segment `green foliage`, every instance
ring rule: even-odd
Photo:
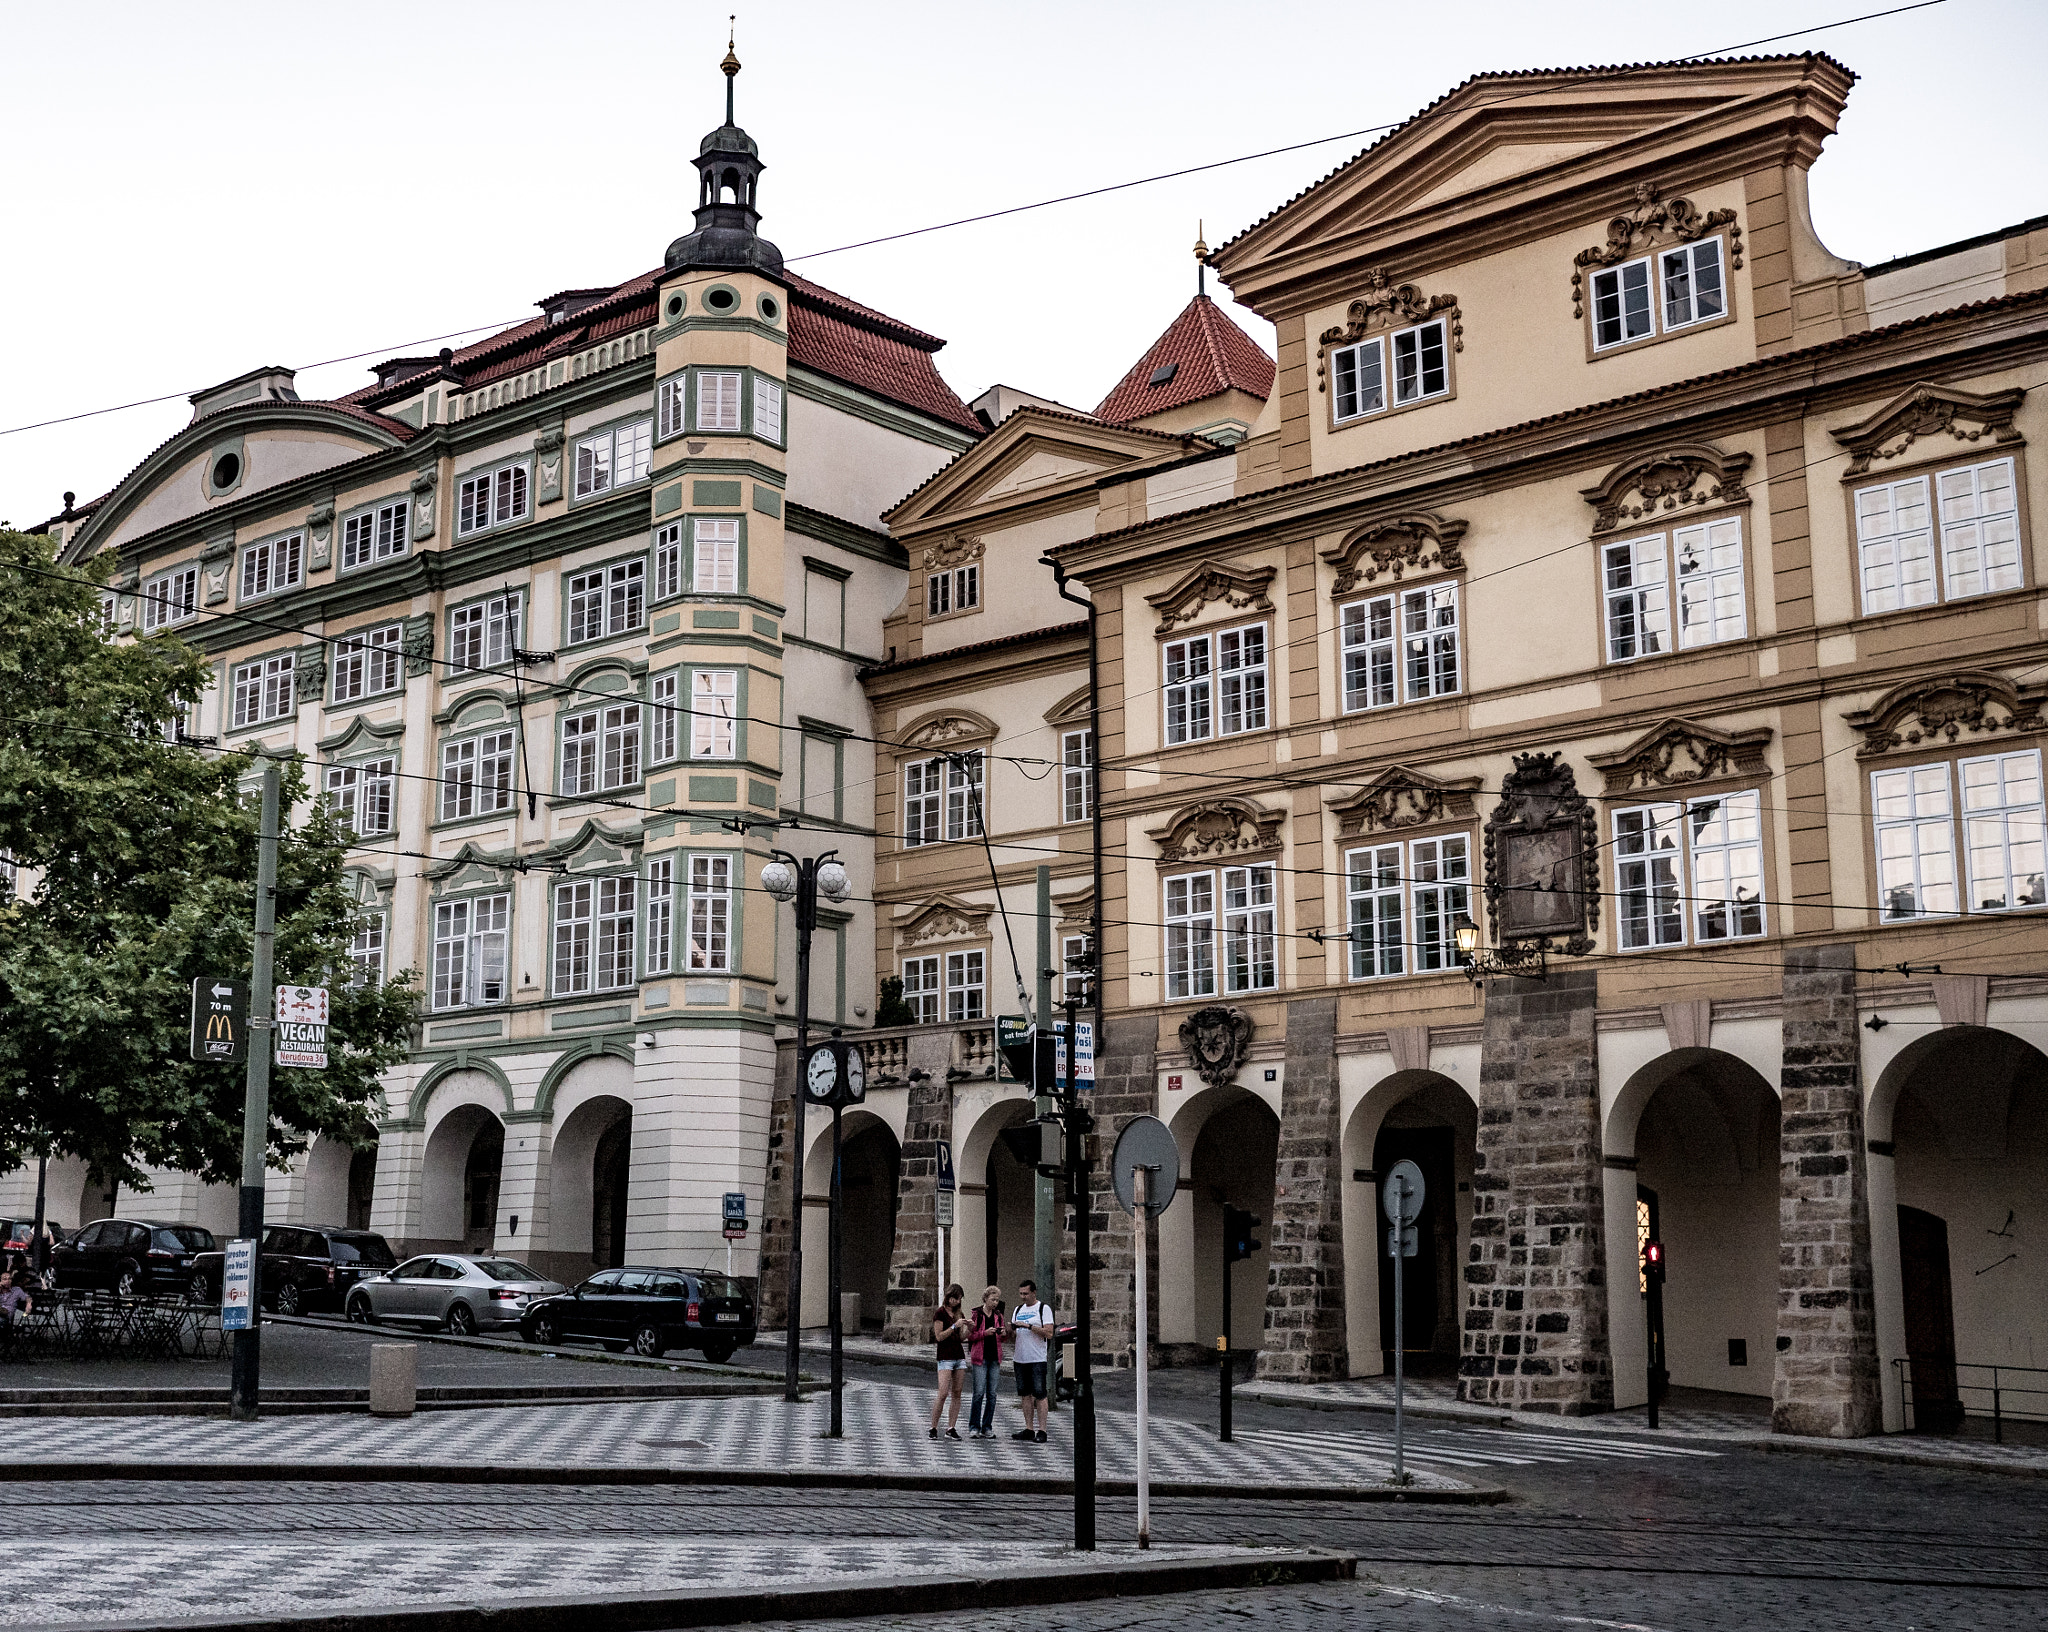
[[[248,979],[252,959],[260,768],[248,753],[203,752],[165,739],[162,722],[183,719],[213,678],[206,657],[171,635],[118,644],[102,637],[98,602],[111,558],[58,572],[48,538],[0,531],[0,849],[23,870],[16,898],[0,910],[0,1171],[42,1153],[72,1153],[103,1173],[137,1183],[144,1165],[180,1168],[223,1183],[239,1179],[245,1068],[188,1059],[190,983],[198,975]],[[404,1057],[417,1004],[408,974],[371,989],[346,987],[354,898],[344,871],[350,832],[317,804],[295,826],[290,813],[309,798],[301,766],[287,761],[276,905],[275,981],[332,988],[329,1069],[272,1071],[270,1163],[280,1166],[318,1134],[365,1143],[382,1108],[377,1075]]]
[[[903,983],[900,977],[886,976],[879,980],[875,1023],[877,1027],[903,1026],[915,1023],[914,1012],[903,996]]]

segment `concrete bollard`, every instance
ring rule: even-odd
[[[861,1332],[862,1304],[861,1295],[856,1293],[842,1293],[840,1301],[841,1307],[841,1329],[843,1334],[850,1336],[859,1336]]]
[[[417,1395],[417,1344],[378,1343],[372,1345],[370,1361],[370,1415],[378,1417],[408,1417],[415,1413]]]

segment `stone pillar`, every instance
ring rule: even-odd
[[[1547,980],[1502,979],[1489,984],[1486,1000],[1465,1326],[1459,1388],[1460,1400],[1563,1415],[1582,1415],[1613,1408],[1613,1382],[1608,1345],[1599,1103],[1594,1028],[1598,984],[1591,968],[1553,970]]]
[[[761,1219],[758,1295],[758,1321],[762,1332],[786,1330],[791,1211],[796,1175],[791,1099],[796,1079],[794,1038],[778,1039]],[[806,1261],[806,1274],[823,1273]]]
[[[1848,1437],[1879,1432],[1881,1399],[1875,1332],[1868,1182],[1856,1019],[1854,946],[1840,944],[1787,949],[1783,982],[1783,1025],[1779,1309],[1775,1359],[1773,1430],[1790,1434]]]
[[[1349,1369],[1344,1317],[1344,1248],[1341,1225],[1340,1112],[1335,1050],[1338,999],[1333,995],[1296,1000],[1287,1004],[1286,1049],[1273,1216],[1270,1222],[1269,1281],[1257,1377],[1295,1382],[1320,1382],[1343,1378]]]
[[[1097,1084],[1090,1098],[1096,1119],[1094,1165],[1091,1187],[1091,1355],[1098,1364],[1121,1367],[1132,1363],[1135,1338],[1135,1261],[1131,1222],[1115,1199],[1110,1162],[1117,1136],[1134,1116],[1153,1113],[1158,1099],[1156,1050],[1158,1021],[1151,1013],[1107,1017],[1097,1049]],[[1063,1245],[1063,1289],[1054,1301],[1063,1321],[1072,1314],[1073,1243],[1070,1233]],[[1158,1285],[1155,1229],[1148,1261],[1149,1302],[1155,1317]],[[1149,1327],[1156,1334],[1157,1318],[1150,1318]]]
[[[930,1343],[930,1320],[943,1292],[938,1284],[936,1210],[937,1144],[952,1140],[953,1090],[946,1058],[935,1062],[913,1059],[911,1067],[921,1075],[909,1084],[903,1141],[901,1145],[895,1230],[885,1307],[883,1338],[885,1342],[911,1344]],[[935,1041],[950,1045],[950,1034],[938,1034],[936,1038],[914,1037],[912,1043]]]

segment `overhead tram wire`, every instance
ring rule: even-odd
[[[820,258],[989,221],[1336,143],[1385,134],[1410,122],[1415,115],[1403,119],[1014,206],[783,258],[786,264]],[[1944,5],[1948,0],[1911,0],[1911,3],[1642,64],[1625,65],[1604,73],[1586,74],[1481,102],[1480,109],[1491,109],[1536,96],[1597,83],[1607,83],[1658,67],[1726,56],[1732,53]],[[533,319],[522,317],[508,321],[484,324],[303,365],[302,372],[477,333],[510,329]],[[2,437],[186,397],[192,392],[175,392],[0,430]]]

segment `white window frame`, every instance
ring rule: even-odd
[[[1223,967],[1225,992],[1231,995],[1278,989],[1277,901],[1277,874],[1275,864],[1268,862],[1221,869],[1223,908]]]
[[[645,912],[645,974],[652,976],[671,973],[675,921],[674,880],[675,856],[671,854],[648,860]]]
[[[642,780],[642,765],[644,718],[642,705],[636,701],[604,706],[600,711],[599,791],[609,791],[635,785]]]
[[[342,571],[353,570],[405,554],[408,547],[411,505],[409,499],[402,498],[344,517],[339,566]]]
[[[1933,509],[1933,482],[1929,472],[1895,481],[1857,487],[1852,496],[1857,548],[1859,603],[1865,617],[1937,603],[1940,595]],[[1917,522],[1902,520],[1902,499],[1906,517],[1917,515]]]
[[[1711,235],[1661,251],[1657,258],[1657,314],[1663,332],[1669,333],[1719,320],[1728,314],[1726,264],[1719,235]],[[1711,268],[1712,278],[1702,277]],[[1712,310],[1701,309],[1711,301]]]
[[[1074,823],[1089,820],[1093,812],[1093,774],[1092,729],[1083,728],[1062,732],[1061,737],[1061,822]]]
[[[659,438],[666,439],[683,433],[686,429],[686,408],[688,388],[688,374],[679,374],[660,381],[657,394],[657,433]]]
[[[744,375],[742,370],[701,369],[696,372],[693,429],[707,432],[739,432],[742,428],[742,383]]]
[[[1214,733],[1214,683],[1212,638],[1206,634],[1167,642],[1162,649],[1162,688],[1166,744],[1172,746],[1211,739]]]
[[[1713,234],[1593,271],[1588,278],[1588,309],[1593,350],[1596,354],[1724,320],[1729,314],[1728,256],[1721,235]],[[1602,324],[1618,324],[1619,332],[1612,338],[1602,339]]]
[[[691,735],[690,754],[691,759],[732,759],[737,757],[737,712],[738,670],[691,670],[690,731]]]
[[[1333,424],[1344,424],[1384,412],[1387,405],[1387,387],[1383,341],[1376,336],[1333,352],[1330,357],[1330,378]]]
[[[1965,910],[1973,914],[2018,912],[2041,907],[2048,896],[2043,887],[2044,809],[2039,750],[1966,757],[1957,764],[1962,847],[1962,873],[1968,889],[1962,898]],[[1995,904],[1982,900],[1991,876],[1980,870],[1980,857],[1997,857],[1996,881],[2005,899]],[[2025,888],[2032,898],[2016,899]]]
[[[1216,727],[1218,736],[1238,735],[1263,730],[1270,724],[1271,708],[1269,667],[1270,653],[1266,625],[1262,622],[1216,631]]]
[[[1950,763],[1942,760],[1922,764],[1882,768],[1871,771],[1871,805],[1880,923],[1909,922],[1960,915],[1963,890],[1956,857],[1955,810]],[[1912,910],[1894,910],[1893,899],[1902,890],[1911,894]]]
[[[565,644],[575,646],[612,638],[644,628],[647,621],[646,558],[637,556],[571,573],[565,583]]]
[[[443,744],[439,821],[448,822],[510,811],[514,802],[512,767],[516,748],[515,730],[507,727]]]
[[[523,608],[523,591],[514,590],[458,606],[450,613],[449,666],[457,672],[501,669],[513,663],[519,645]]]
[[[239,601],[246,602],[277,594],[300,585],[304,580],[304,536],[302,532],[291,532],[250,544],[242,549]]]
[[[687,904],[687,973],[733,973],[734,966],[733,858],[728,852],[693,853],[688,857]]]
[[[1594,271],[1589,279],[1589,312],[1595,353],[1611,350],[1653,338],[1658,334],[1657,321],[1658,292],[1651,256],[1644,256]],[[1619,331],[1613,339],[1602,339],[1603,307],[1612,306],[1612,321],[1619,325]],[[1639,313],[1643,327],[1630,333],[1631,320]],[[1640,305],[1632,306],[1633,299],[1640,296]]]
[[[1860,606],[1865,617],[2025,588],[2027,581],[2020,533],[2017,461],[2008,456],[1926,470],[1891,482],[1867,484],[1854,490],[1852,501],[1856,529]],[[2001,477],[1988,488],[2003,497],[1986,506],[1987,476]],[[1902,500],[1914,521],[1901,526]]]
[[[986,973],[987,955],[985,949],[969,949],[945,953],[945,990],[946,1018],[949,1022],[976,1021],[987,1017],[986,992]]]
[[[295,652],[284,652],[270,655],[236,667],[231,676],[232,724],[235,728],[260,725],[291,716],[296,710]]]
[[[984,831],[986,808],[986,756],[983,750],[975,749],[945,757],[945,836],[947,842],[960,842],[982,838]]]
[[[1389,978],[1407,973],[1406,884],[1404,844],[1396,841],[1351,849],[1344,858],[1350,979],[1354,980]]]
[[[1767,933],[1761,792],[1753,788],[1676,800],[1650,801],[1611,812],[1615,871],[1615,935],[1617,950],[1629,952],[1760,939]]]
[[[1163,919],[1165,927],[1166,998],[1170,1002],[1216,996],[1218,976],[1216,950],[1218,917],[1215,872],[1207,870],[1169,876],[1162,880]]]
[[[2025,575],[2019,535],[2017,475],[2014,458],[2009,457],[1943,469],[1934,473],[1944,601],[1953,601],[2025,587]],[[1984,507],[1985,475],[2002,473],[2003,506],[1987,511]],[[1971,512],[1959,514],[1956,508],[1965,497],[1965,483]],[[1958,571],[1958,562],[1970,563],[1964,571]],[[1973,578],[1974,588],[1958,584]]]
[[[1670,655],[1670,594],[1669,563],[1665,535],[1661,533],[1603,544],[1601,552],[1603,635],[1607,663],[1614,664]]]
[[[1449,395],[1451,388],[1450,339],[1446,320],[1437,319],[1395,331],[1389,338],[1394,407],[1404,407]],[[1434,338],[1435,370],[1439,380],[1432,389],[1428,382],[1431,365],[1428,360],[1431,338]]]
[[[944,759],[937,757],[908,760],[903,767],[903,847],[910,848],[941,842],[944,804]]]
[[[738,518],[700,517],[693,521],[691,593],[701,595],[740,593],[740,523]]]
[[[757,373],[752,376],[752,399],[753,433],[757,438],[778,446],[782,444],[783,389],[779,382]]]
[[[934,1024],[938,1022],[942,1007],[941,962],[937,954],[903,959],[900,966],[904,1000],[912,1014],[911,1024]]]
[[[510,994],[509,970],[511,894],[507,892],[442,901],[433,903],[430,991],[430,1008],[437,1012],[506,1002]]]
[[[352,632],[334,642],[333,700],[336,704],[352,702],[399,691],[403,684],[402,626],[395,623]]]
[[[327,801],[358,837],[384,836],[394,832],[396,756],[335,763],[327,766],[322,784]]]
[[[979,609],[979,562],[931,573],[927,579],[927,618],[938,618]]]
[[[1679,650],[1690,650],[1747,638],[1746,602],[1747,595],[1742,518],[1736,515],[1673,530],[1670,534]]]
[[[1162,648],[1162,694],[1166,743],[1171,746],[1267,729],[1271,722],[1270,648],[1265,621],[1209,631],[1165,643]]]
[[[1747,575],[1743,517],[1735,515],[1601,545],[1602,645],[1609,665],[1633,663],[1747,638]]]
[[[635,944],[637,921],[637,879],[630,875],[604,875],[558,883],[554,892],[555,917],[551,966],[552,991],[559,996],[623,989],[636,983]]]
[[[350,945],[347,956],[353,971],[347,983],[352,987],[377,986],[383,981],[387,931],[387,917],[381,910],[358,913],[354,920]]]
[[[527,459],[523,456],[465,476],[458,484],[457,537],[465,537],[526,520],[532,509],[531,477]]]
[[[197,615],[200,568],[194,565],[176,569],[153,580],[142,591],[142,627],[146,633],[182,622]]]
[[[650,700],[649,763],[654,764],[668,763],[681,757],[681,723],[683,715],[680,699],[681,671],[670,670],[651,679],[649,691]]]
[[[680,521],[661,526],[655,533],[653,545],[652,600],[659,601],[668,599],[682,593],[683,526]]]
[[[1454,695],[1462,691],[1462,653],[1458,583],[1444,580],[1391,591],[1342,606],[1339,610],[1339,646],[1343,712],[1349,714]]]
[[[652,417],[636,420],[577,439],[574,450],[573,475],[573,496],[578,499],[590,498],[645,480],[650,473],[654,423]]]

